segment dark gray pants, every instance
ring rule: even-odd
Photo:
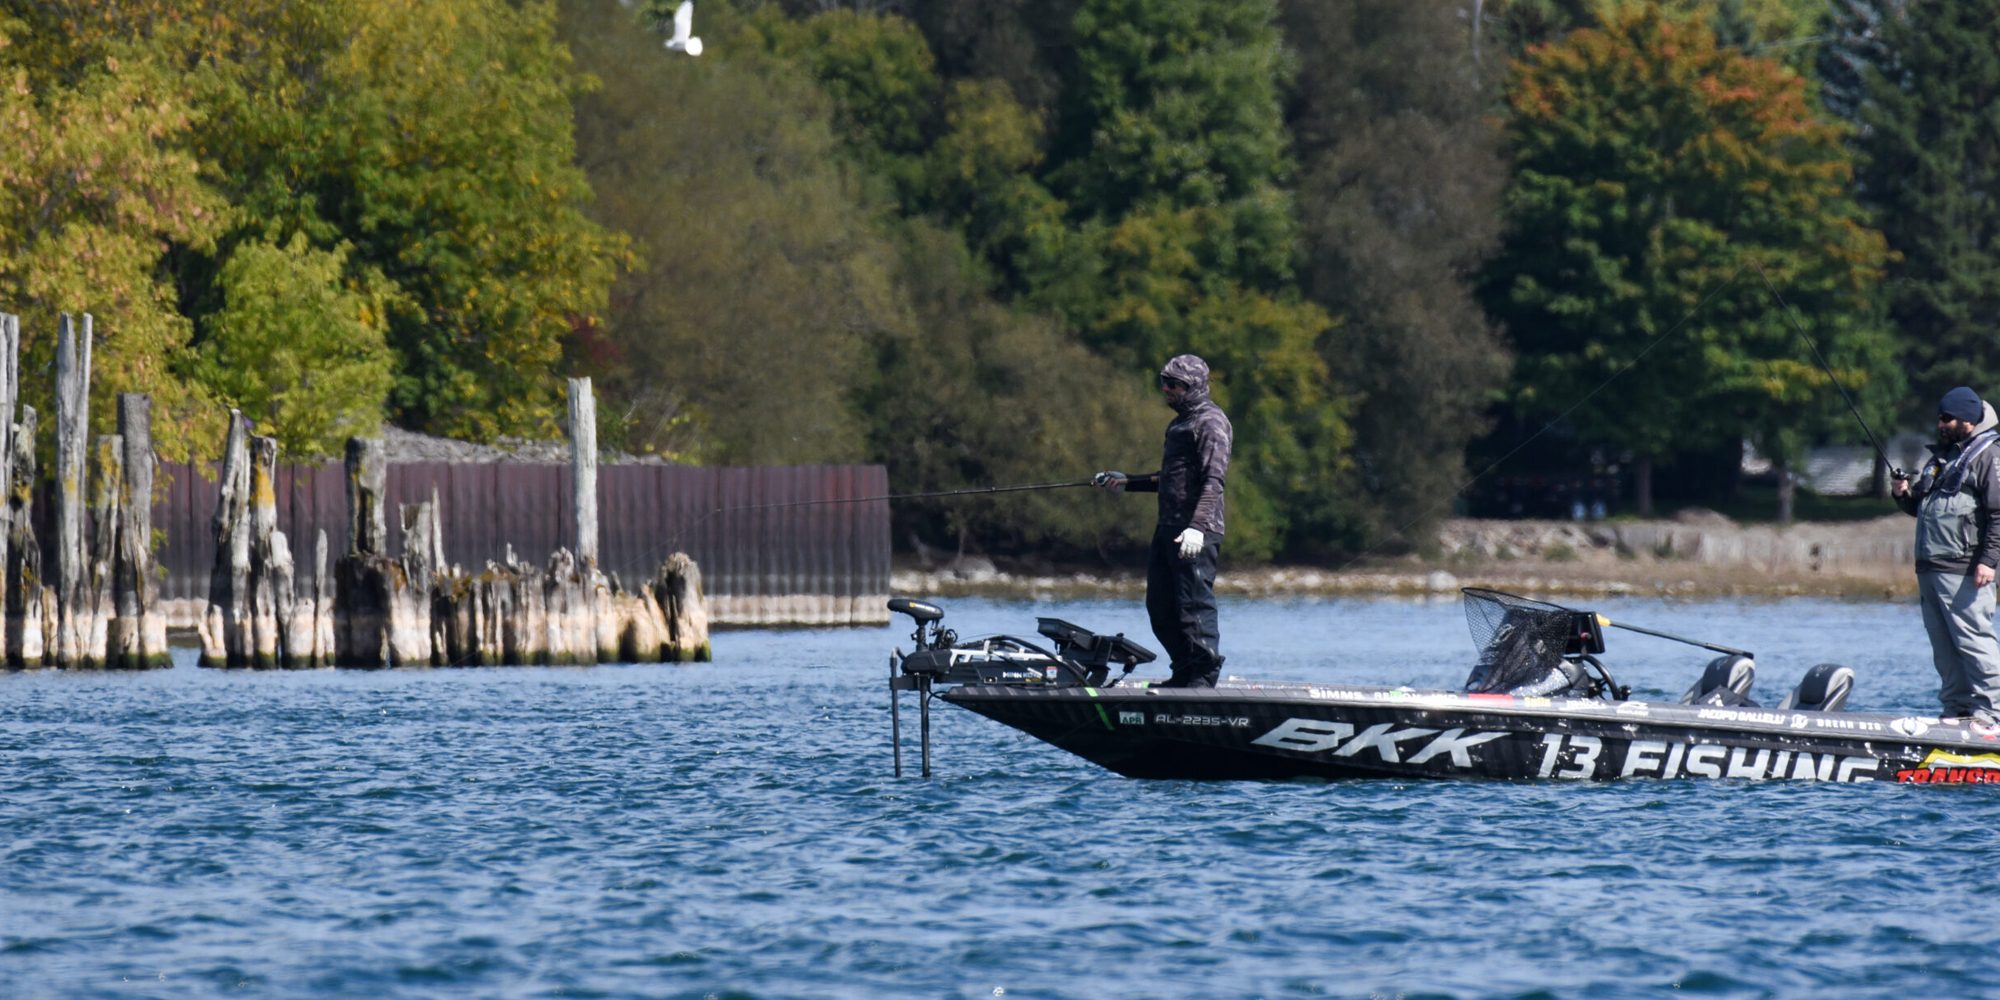
[[[1149,553],[1147,605],[1153,631],[1171,662],[1172,675],[1168,685],[1209,687],[1216,684],[1224,658],[1220,653],[1217,610],[1213,589],[1219,551],[1219,539],[1209,535],[1196,559],[1182,559],[1175,538],[1183,528],[1157,527]]]
[[[1995,699],[2000,696],[2000,644],[1994,633],[1995,588],[1975,586],[1971,574],[1921,572],[1917,573],[1923,619],[1932,646],[1934,663],[1941,680],[1939,697],[1944,717],[1996,716]]]

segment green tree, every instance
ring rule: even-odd
[[[350,267],[380,271],[409,305],[390,316],[389,342],[399,358],[391,403],[396,420],[418,429],[478,439],[541,429],[554,413],[563,338],[602,309],[624,242],[583,215],[590,191],[574,160],[571,99],[589,86],[554,37],[554,4],[497,0],[348,0],[336,6],[275,4],[265,36],[277,43],[239,49],[239,68],[216,93],[218,127],[203,137],[245,212],[245,233],[304,231],[321,247],[351,241]]]
[[[1820,434],[1850,434],[1825,378],[1751,270],[1725,285],[1749,259],[1758,260],[1840,369],[1841,380],[1878,406],[1896,393],[1886,332],[1869,296],[1885,256],[1881,235],[1866,227],[1847,190],[1851,171],[1838,128],[1816,116],[1805,82],[1780,64],[1717,47],[1713,31],[1648,5],[1529,52],[1513,73],[1506,129],[1513,155],[1503,250],[1486,269],[1485,301],[1512,333],[1519,355],[1512,398],[1522,414],[1547,419],[1566,412],[1584,440],[1632,452],[1640,462],[1640,509],[1650,508],[1650,463],[1748,435],[1783,467]],[[1614,389],[1589,395],[1615,376]]]
[[[860,386],[860,408],[869,418],[870,453],[888,464],[899,492],[1079,478],[1099,469],[1132,467],[1157,455],[1159,430],[1173,415],[1149,384],[1089,351],[1047,317],[1021,316],[992,299],[970,276],[979,270],[959,235],[920,221],[907,226],[898,283],[910,303],[909,322],[877,331],[869,340],[869,377]],[[962,530],[1000,550],[1085,553],[1137,543],[1150,536],[1152,506],[1090,491],[1065,491],[904,503],[898,523],[934,539],[950,539]]]
[[[160,275],[166,245],[210,247],[231,218],[229,207],[204,181],[200,160],[189,147],[191,133],[203,122],[167,44],[110,44],[69,63],[50,62],[61,51],[39,43],[18,47],[12,43],[25,22],[11,19],[0,23],[0,111],[5,138],[0,144],[0,307],[22,315],[23,372],[40,370],[52,360],[59,312],[93,313],[96,342],[93,353],[97,427],[108,428],[115,392],[150,392],[156,400],[156,441],[168,453],[180,453],[220,424],[170,367],[191,336],[190,323],[177,312],[173,286]],[[25,401],[48,411],[52,380],[27,377],[22,385]]]
[[[562,30],[582,67],[603,72],[605,87],[578,100],[578,155],[600,197],[590,211],[633,232],[645,246],[645,265],[619,280],[602,330],[592,330],[578,363],[607,374],[608,409],[623,412],[622,440],[637,448],[706,461],[769,462],[881,461],[899,492],[1078,477],[1157,448],[1156,431],[1169,415],[1141,380],[1093,355],[1055,321],[1012,310],[989,294],[983,266],[957,230],[1013,179],[994,163],[1034,155],[1031,124],[1002,91],[935,80],[920,38],[902,24],[847,13],[794,22],[769,9],[739,12],[723,4],[705,4],[701,30],[710,51],[697,61],[669,55],[612,0],[576,0],[565,4]],[[1069,492],[897,505],[897,529],[942,542],[961,530],[995,551],[1086,551],[1133,542],[1145,526],[1143,506]]]
[[[1231,552],[1238,558],[1262,558],[1289,547],[1326,544],[1352,532],[1341,505],[1349,462],[1348,401],[1331,380],[1316,347],[1334,324],[1319,306],[1301,299],[1292,280],[1297,228],[1286,184],[1291,169],[1277,90],[1287,70],[1271,2],[1223,3],[1206,0],[1087,0],[1074,16],[1060,113],[1040,175],[1064,207],[1071,228],[1056,251],[1014,279],[1025,300],[1067,318],[1096,351],[1132,370],[1151,370],[1181,350],[1203,355],[1217,374],[1217,400],[1240,428],[1231,478]]]
[[[421,429],[478,438],[543,429],[553,416],[564,339],[599,312],[625,244],[581,214],[590,193],[573,161],[570,98],[588,87],[553,37],[553,3],[500,0],[340,0],[310,4],[267,0],[4,0],[32,31],[31,60],[50,80],[70,80],[124,45],[154,52],[166,76],[156,92],[202,110],[187,126],[205,181],[232,206],[228,226],[208,240],[170,239],[162,271],[172,280],[181,316],[194,320],[223,307],[219,271],[238,243],[303,234],[322,251],[349,243],[347,280],[365,283],[378,274],[395,285],[388,337],[397,358],[392,406],[396,420]]]
[[[1889,264],[1890,313],[1905,339],[1909,377],[1923,407],[1954,385],[1971,385],[1985,397],[2000,389],[2000,197],[2000,9],[1996,0],[1909,0],[1899,15],[1880,19],[1880,48],[1864,66],[1867,85],[1859,113],[1867,128],[1857,143],[1865,157],[1859,185],[1897,258]]]
[[[710,51],[698,59],[673,56],[615,0],[576,0],[565,4],[563,34],[583,67],[603,72],[605,87],[577,99],[579,160],[600,196],[591,213],[634,234],[644,246],[645,264],[619,279],[601,332],[602,355],[579,360],[604,374],[629,447],[693,460],[752,464],[856,461],[866,457],[865,424],[851,405],[871,332],[899,324],[906,311],[892,279],[899,253],[880,233],[859,172],[842,157],[832,122],[833,104],[806,75],[744,55],[739,24],[721,4],[704,5],[702,32]]]
[[[1506,168],[1488,112],[1489,96],[1479,89],[1457,0],[1292,0],[1284,5],[1283,27],[1301,67],[1286,112],[1301,170],[1296,204],[1305,248],[1302,283],[1313,300],[1345,320],[1329,334],[1321,350],[1339,382],[1361,396],[1354,418],[1356,458],[1376,535],[1408,526],[1411,541],[1427,538],[1465,481],[1464,454],[1508,376],[1507,352],[1472,295],[1470,277],[1497,243]]]
[[[386,319],[394,303],[385,281],[350,284],[346,244],[329,251],[314,250],[301,232],[283,246],[262,240],[239,243],[218,274],[224,307],[204,318],[205,336],[188,368],[218,401],[240,410],[256,424],[259,433],[275,436],[285,454],[295,460],[334,457],[348,437],[378,434],[392,375],[391,357],[385,342]]]

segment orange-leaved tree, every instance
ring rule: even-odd
[[[1505,126],[1512,156],[1503,250],[1485,269],[1483,291],[1490,311],[1505,323],[1519,354],[1512,397],[1522,415],[1547,420],[1566,412],[1579,441],[1632,453],[1638,464],[1643,512],[1651,463],[1751,438],[1784,469],[1814,439],[1859,434],[1808,348],[1775,305],[1752,261],[1763,267],[1850,390],[1878,415],[1900,389],[1890,338],[1870,293],[1886,255],[1881,235],[1867,227],[1847,188],[1852,169],[1837,126],[1817,107],[1804,80],[1782,64],[1718,46],[1711,29],[1650,4],[1613,15],[1602,29],[1577,30],[1558,42],[1533,47],[1514,65]]]

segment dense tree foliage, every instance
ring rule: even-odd
[[[22,316],[23,372],[41,370],[52,360],[58,312],[94,315],[97,412],[119,391],[151,391],[159,402],[156,433],[164,448],[179,448],[221,422],[169,368],[192,335],[192,323],[177,309],[174,287],[160,273],[168,244],[210,249],[233,215],[228,205],[204,179],[200,159],[189,149],[189,135],[203,120],[179,68],[156,51],[125,44],[103,44],[87,59],[63,60],[19,19],[0,24],[0,123],[0,303]],[[22,378],[24,400],[47,411],[52,394],[51,379]]]
[[[1746,261],[1760,263],[1874,419],[1901,409],[1903,374],[1926,396],[1957,382],[2000,391],[1993,235],[2000,0],[949,0],[903,6],[794,0],[701,0],[699,60],[661,48],[675,0],[0,0],[0,298],[26,318],[29,366],[46,363],[57,311],[97,315],[99,392],[153,391],[168,449],[212,448],[223,406],[239,406],[295,454],[323,454],[380,420],[472,438],[553,432],[561,375],[598,376],[604,441],[699,463],[885,461],[899,490],[929,490],[1150,468],[1168,416],[1150,376],[1173,353],[1203,354],[1237,433],[1227,557],[1316,556],[1425,535],[1467,478],[1466,450],[1495,418],[1533,429],[1562,414],[1565,439],[1666,464],[1752,441],[1781,462],[1853,433],[1826,379]],[[899,534],[1017,551],[1111,552],[1146,535],[1146,504],[1080,492],[900,506]]]
[[[1755,260],[1797,308],[1847,384],[1881,406],[1895,385],[1892,347],[1867,297],[1885,257],[1881,235],[1865,227],[1846,189],[1850,171],[1838,130],[1813,114],[1805,82],[1779,64],[1717,47],[1711,31],[1648,6],[1530,52],[1510,85],[1508,132],[1514,159],[1504,250],[1488,268],[1488,306],[1512,328],[1520,353],[1514,400],[1522,410],[1552,417],[1574,406],[1572,420],[1592,441],[1654,461],[1748,434],[1780,464],[1796,460],[1811,437],[1834,430],[1839,404],[1827,380],[1746,262]],[[1616,391],[1590,393],[1615,376]]]
[[[586,83],[568,69],[568,52],[553,39],[553,5],[485,0],[350,0],[306,5],[270,0],[141,0],[137,3],[12,1],[8,7],[34,41],[20,51],[27,85],[90,94],[102,66],[146,72],[147,113],[184,120],[134,132],[202,169],[149,169],[146,184],[186,179],[214,208],[181,211],[150,244],[149,276],[171,289],[163,319],[147,320],[90,296],[109,350],[99,370],[149,372],[148,386],[169,399],[228,394],[213,364],[191,363],[212,324],[202,318],[223,308],[270,310],[347,294],[371,295],[387,307],[386,334],[396,357],[388,405],[394,417],[412,427],[473,437],[542,430],[553,416],[563,339],[600,309],[624,240],[581,216],[589,193],[573,160],[570,101]],[[253,307],[228,295],[221,278],[238,246],[290,247],[296,234],[343,262],[326,289]],[[311,323],[311,312],[278,324]]]
[[[1923,415],[1946,388],[1969,384],[1984,395],[2000,395],[2000,211],[2000,2],[1989,0],[1912,0],[1885,6],[1895,13],[1860,22],[1866,30],[1856,46],[1867,83],[1857,114],[1867,129],[1858,142],[1865,161],[1860,187],[1898,259],[1890,264],[1889,311],[1903,334],[1910,377]]]
[[[384,279],[353,288],[347,284],[349,246],[345,243],[328,252],[314,249],[303,232],[295,232],[284,246],[261,240],[240,243],[224,262],[217,283],[224,305],[204,318],[205,335],[186,368],[227,406],[239,409],[261,433],[276,437],[287,456],[339,455],[349,436],[371,436],[380,432],[381,402],[390,389],[393,368],[384,336],[396,295]]]
[[[1507,375],[1506,351],[1470,293],[1467,279],[1498,241],[1499,199],[1506,175],[1484,97],[1473,81],[1476,69],[1456,0],[1371,0],[1342,4],[1291,0],[1282,25],[1301,65],[1287,113],[1301,167],[1297,202],[1305,243],[1303,285],[1314,300],[1344,320],[1327,337],[1322,351],[1340,383],[1358,394],[1355,452],[1374,535],[1407,527],[1417,539],[1451,509],[1451,499],[1466,480],[1463,457]]]

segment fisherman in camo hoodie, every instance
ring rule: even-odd
[[[1213,687],[1224,658],[1219,651],[1219,631],[1213,586],[1224,523],[1224,484],[1231,453],[1233,429],[1225,413],[1208,397],[1209,368],[1200,357],[1186,354],[1173,357],[1160,372],[1159,382],[1168,403],[1178,414],[1167,427],[1161,471],[1137,477],[1110,470],[1095,475],[1093,484],[1112,491],[1158,492],[1158,525],[1149,551],[1147,605],[1153,631],[1170,657],[1172,676],[1162,687]]]
[[[1939,444],[1931,447],[1933,457],[1913,482],[1898,477],[1891,488],[1901,510],[1918,518],[1915,554],[1921,609],[1941,682],[1942,716],[2000,723],[2000,644],[1994,633],[1996,563],[2000,565],[2000,528],[1993,515],[2000,510],[2000,474],[1996,474],[1996,434],[1984,416],[1991,411],[1969,387],[1956,387],[1941,398],[1937,423]]]

